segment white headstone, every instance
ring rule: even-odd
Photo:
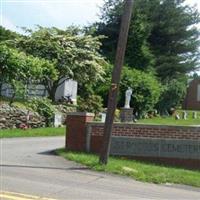
[[[106,118],[106,113],[101,113],[101,122],[105,122]]]
[[[180,120],[180,115],[178,114],[176,114],[175,117],[176,120]]]
[[[77,100],[77,96],[78,84],[76,81],[69,79],[71,80],[66,80],[65,82],[63,78],[62,80],[61,78],[60,83],[62,82],[62,84],[57,88],[55,96],[56,101],[57,101],[63,98],[64,97],[70,97],[70,98],[73,102],[73,104],[76,104]]]
[[[185,111],[183,111],[182,116],[183,119],[186,120],[187,120],[187,112]]]
[[[60,113],[55,113],[54,118],[54,127],[58,127],[62,125],[62,114]]]
[[[192,115],[193,119],[197,119],[197,112],[194,111]]]

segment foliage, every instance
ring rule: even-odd
[[[172,108],[176,108],[181,105],[181,104],[183,100],[186,95],[187,83],[186,79],[175,79],[171,80],[166,84],[163,87],[163,89],[161,93],[161,97],[156,107],[157,107],[160,112],[162,113],[166,113],[166,111],[168,111]]]
[[[199,31],[196,26],[200,21],[199,14],[197,8],[186,5],[184,0],[135,0],[134,10],[131,22],[127,46],[126,59],[126,63],[131,67],[144,70],[153,68],[157,73],[157,76],[164,82],[170,79],[174,79],[195,70],[199,65],[199,53],[198,49],[199,43]],[[104,35],[107,37],[101,41],[103,42],[101,50],[110,60],[113,64],[119,31],[120,21],[123,5],[122,0],[106,0],[102,9],[101,22],[94,24],[91,28],[94,35]],[[96,33],[93,29],[96,28]]]
[[[67,151],[64,149],[60,149],[55,152],[66,159],[74,161],[78,163],[83,164],[92,169],[98,171],[102,171],[122,175],[131,177],[139,181],[155,183],[159,184],[164,183],[169,183],[182,184],[200,187],[200,170],[195,171],[172,167],[168,166],[158,165],[148,162],[144,162],[133,160],[128,159],[124,157],[110,157],[108,165],[99,165],[99,158],[97,155],[84,153],[82,152],[77,152]]]
[[[16,33],[6,29],[2,26],[0,26],[0,42],[10,40],[12,40],[18,37],[20,37],[20,35]]]
[[[200,22],[199,14],[196,8],[186,5],[184,0],[150,0],[136,0],[134,3],[134,9],[130,27],[125,60],[125,64],[131,68],[138,69],[155,74],[162,83],[162,96],[157,107],[161,110],[165,110],[172,106],[179,106],[185,93],[184,82],[178,83],[181,79],[184,79],[186,74],[193,71],[199,67],[199,53],[198,49],[199,43],[199,31],[195,25]],[[105,0],[105,3],[101,11],[101,21],[87,28],[86,32],[90,33],[97,36],[102,35],[107,36],[102,39],[102,45],[101,49],[104,55],[109,59],[111,63],[114,63],[115,52],[118,38],[122,11],[123,11],[123,0]],[[103,96],[105,106],[106,105],[107,95],[109,89],[110,81],[108,76],[104,85],[97,83],[96,88],[97,94]],[[121,106],[122,104],[122,99],[121,95],[125,92],[125,88],[120,95]],[[152,106],[143,109],[148,111]],[[141,87],[141,93],[146,94],[145,93]],[[144,99],[148,99],[145,94]],[[145,100],[142,104],[146,105]]]
[[[46,125],[49,126],[52,124],[53,119],[55,111],[55,109],[53,105],[52,104],[51,100],[50,100],[46,98],[34,98],[30,100],[29,99],[28,106],[36,112],[38,112],[41,116],[45,117]]]
[[[76,108],[80,111],[86,112],[90,112],[95,113],[95,115],[99,113],[101,111],[102,111],[103,104],[102,103],[102,98],[99,96],[95,95],[91,95],[86,99],[84,99],[80,97],[78,99],[78,108]]]
[[[103,106],[106,107],[108,102],[107,103],[108,99],[108,95],[110,87],[112,74],[113,66],[114,65],[108,64],[107,64],[103,66],[104,68],[105,73],[104,78],[103,80],[99,81],[94,84],[93,83],[92,90],[95,91],[95,94],[101,96],[103,100]]]
[[[13,49],[5,45],[1,44],[0,45],[0,83],[7,83],[11,85],[13,90],[13,96],[11,100],[11,102],[12,102],[16,94],[21,94],[25,93],[25,87],[30,80],[36,80],[40,78],[44,74],[50,78],[54,79],[56,76],[56,74],[52,64],[49,62],[43,59],[36,58],[32,56],[29,56],[22,52],[20,52],[16,49]]]
[[[194,74],[188,78],[190,78],[195,79],[200,77],[200,75],[199,74],[195,72],[196,73],[192,73]]]
[[[149,39],[150,43],[152,44],[153,50],[157,58],[157,70],[161,77],[164,79],[176,77],[178,74],[185,73],[189,72],[195,69],[198,65],[198,59],[199,55],[198,51],[199,41],[199,32],[197,28],[193,26],[200,21],[199,14],[196,8],[192,8],[188,6],[184,6],[183,0],[179,1],[172,1],[170,2],[164,1],[162,5],[158,8],[158,12],[162,12],[165,16],[165,18],[160,18],[155,11],[154,15],[152,17],[155,22],[159,20],[160,23],[154,23],[152,32],[154,33]],[[163,72],[165,68],[166,69],[164,74]],[[155,32],[159,29],[160,31]]]
[[[47,89],[51,99],[54,100],[57,87],[62,84],[65,80],[69,79],[73,79],[79,82],[80,84],[92,82],[96,81],[102,78],[103,71],[101,65],[105,62],[101,55],[98,52],[101,44],[99,41],[99,37],[93,37],[89,35],[83,35],[77,28],[71,27],[65,30],[61,30],[56,28],[48,28],[38,27],[38,29],[34,31],[29,29],[29,35],[25,37],[21,38],[17,40],[16,45],[19,49],[27,53],[39,58],[43,58],[49,60],[54,66],[55,71],[58,76],[54,80],[44,74],[44,76],[40,79]]]
[[[161,84],[157,81],[155,76],[151,73],[147,73],[134,69],[132,69],[128,67],[124,67],[122,73],[121,81],[120,86],[120,90],[118,98],[118,105],[119,107],[124,106],[125,91],[126,91],[129,86],[133,89],[133,93],[132,97],[131,104],[137,113],[142,116],[144,113],[153,110],[154,107],[158,101],[160,96],[161,90]],[[95,91],[95,94],[100,95],[103,99],[103,104],[105,108],[107,105],[108,98],[108,94],[111,82],[112,68],[113,67],[110,63],[110,65],[105,65],[104,68],[105,72],[104,81],[100,81],[93,86],[93,90]]]
[[[129,34],[125,59],[125,63],[128,65],[141,70],[146,70],[151,68],[154,63],[154,58],[149,48],[147,41],[150,31],[150,24],[147,19],[146,15],[139,10],[137,5],[138,3],[137,1],[136,4],[137,8],[134,10],[129,31]],[[96,28],[96,33],[94,30],[92,35],[102,35],[107,36],[102,39],[102,51],[105,56],[114,64],[114,61],[117,44],[120,27],[121,17],[123,5],[123,1],[115,0],[107,0],[101,10],[102,10],[101,22],[95,24],[90,28],[92,29]]]
[[[121,106],[123,106],[124,98],[125,91],[126,91],[128,87],[132,88],[133,92],[131,100],[131,105],[134,109],[135,113],[137,112],[140,117],[144,115],[147,111],[152,111],[155,105],[158,101],[160,96],[161,90],[161,84],[158,82],[153,74],[147,73],[134,69],[130,69],[126,67],[125,67],[123,71],[120,89],[121,94],[120,98],[121,102]]]

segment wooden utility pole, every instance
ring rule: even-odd
[[[109,93],[108,106],[105,124],[104,129],[103,142],[100,154],[100,156],[99,160],[100,164],[107,164],[110,149],[111,137],[113,124],[115,111],[117,104],[117,98],[119,87],[121,73],[124,61],[124,59],[129,29],[131,18],[133,6],[133,0],[125,0],[124,3],[124,13],[122,17],[120,31],[115,61],[115,64],[112,75],[112,81]]]

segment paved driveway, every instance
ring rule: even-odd
[[[45,138],[30,138],[8,139],[1,139],[0,142],[0,161],[1,175],[0,173],[1,187],[1,191],[19,193],[55,199],[71,200],[76,199],[124,199],[153,199],[196,200],[200,200],[200,190],[196,188],[180,187],[179,188],[138,182],[129,178],[90,171],[86,168],[52,154],[52,150],[63,147],[64,145],[64,137],[47,137]]]

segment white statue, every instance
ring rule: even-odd
[[[129,86],[127,90],[126,89],[125,98],[125,104],[124,108],[130,108],[130,103],[132,92],[132,90]]]

